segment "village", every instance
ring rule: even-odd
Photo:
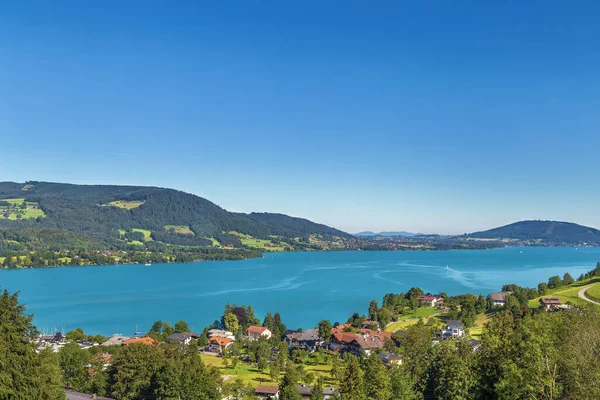
[[[61,332],[39,336],[38,351],[49,348],[58,353],[65,346],[75,342],[83,350],[92,349],[94,362],[87,366],[90,374],[100,365],[103,370],[110,369],[115,354],[119,354],[119,348],[135,345],[158,346],[165,344],[180,346],[197,346],[199,355],[207,365],[221,365],[228,362],[257,367],[262,372],[267,368],[259,365],[261,361],[253,356],[251,348],[259,346],[267,350],[266,362],[271,372],[283,353],[284,358],[302,366],[310,357],[323,356],[329,360],[349,354],[360,359],[372,356],[378,357],[386,368],[402,367],[404,360],[401,343],[411,334],[408,330],[387,331],[377,320],[362,316],[357,319],[355,314],[348,322],[329,325],[323,321],[316,328],[280,331],[280,338],[267,326],[249,325],[241,332],[234,333],[222,326],[206,328],[202,333],[188,332],[174,332],[162,338],[150,333],[143,335],[139,332],[135,335],[129,336],[116,334],[99,343],[91,337],[78,340],[69,340],[70,333],[65,334]],[[480,349],[480,341],[471,336],[460,319],[447,319],[441,328],[432,330],[431,346],[435,346],[446,340],[465,340],[474,353]],[[310,399],[317,385],[311,384],[319,380],[318,390],[322,392],[322,398],[327,399],[337,398],[341,389],[335,385],[323,385],[329,381],[320,375],[305,377],[303,383],[297,383],[296,388],[302,399]],[[279,369],[275,376],[270,376],[242,390],[251,391],[255,399],[279,399],[280,385],[268,383],[279,378]],[[415,297],[420,309],[433,311],[442,316],[450,312],[443,294],[424,293]],[[505,310],[511,291],[493,292],[485,299],[493,311]],[[539,311],[552,312],[570,309],[571,305],[563,304],[557,297],[541,297],[539,301]],[[111,399],[77,392],[68,388],[66,392],[68,400],[78,400],[86,398]],[[237,395],[226,395],[223,400],[237,400]],[[223,381],[235,379],[232,375],[222,374]],[[334,374],[332,365],[327,364],[328,373]]]

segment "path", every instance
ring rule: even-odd
[[[579,298],[580,298],[587,301],[597,305],[600,305],[600,303],[596,302],[591,300],[585,296],[585,292],[593,285],[589,285],[579,290],[578,294]]]

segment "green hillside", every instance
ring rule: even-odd
[[[29,182],[22,184],[11,182],[0,182],[0,207],[4,206],[5,212],[0,218],[0,251],[10,243],[13,248],[18,246],[14,243],[28,244],[41,242],[35,238],[44,232],[46,240],[46,249],[60,244],[64,248],[71,247],[66,239],[78,236],[77,245],[81,248],[119,248],[142,243],[147,247],[161,244],[186,246],[203,246],[244,247],[251,247],[277,251],[282,250],[280,241],[295,238],[306,238],[310,235],[317,235],[324,238],[349,238],[348,234],[330,227],[299,218],[279,214],[257,213],[248,214],[232,213],[205,199],[195,195],[175,190],[155,187],[100,185],[79,185],[43,182]],[[55,243],[49,231],[64,232]],[[245,244],[236,236],[226,232],[236,232],[245,235]]]
[[[469,234],[468,237],[475,238],[498,239],[515,239],[525,241],[538,241],[546,243],[569,244],[589,244],[596,245],[600,244],[600,230],[572,223],[555,221],[521,221],[512,224],[485,231]]]

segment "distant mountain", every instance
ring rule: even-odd
[[[355,236],[362,237],[385,236],[385,237],[400,236],[408,237],[419,236],[423,234],[403,231],[385,231],[377,233],[376,233],[369,231],[363,231],[365,232],[360,232],[353,235]]]
[[[280,242],[273,238],[296,238],[311,235],[348,238],[353,236],[339,230],[304,219],[280,214],[262,213],[243,214],[230,212],[204,198],[177,190],[155,187],[100,185],[80,185],[34,181],[25,183],[0,182],[0,246],[4,236],[4,244],[36,239],[37,232],[65,232],[77,235],[90,245],[80,247],[97,248],[99,242],[113,248],[121,246],[125,242],[144,242],[147,246],[151,241],[177,245],[209,246],[216,241],[222,244],[239,247],[247,236],[267,241],[274,240],[274,246]],[[17,235],[27,235],[26,239]]]
[[[529,221],[522,221],[485,231],[468,234],[467,237],[476,238],[484,238],[501,239],[505,238],[523,240],[540,240],[545,242],[562,243],[577,243],[600,244],[600,230],[593,228],[567,222],[531,220]]]

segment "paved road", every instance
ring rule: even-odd
[[[588,285],[580,290],[578,293],[578,295],[580,298],[597,305],[600,305],[600,303],[593,301],[589,299],[585,296],[585,292],[593,285]]]

